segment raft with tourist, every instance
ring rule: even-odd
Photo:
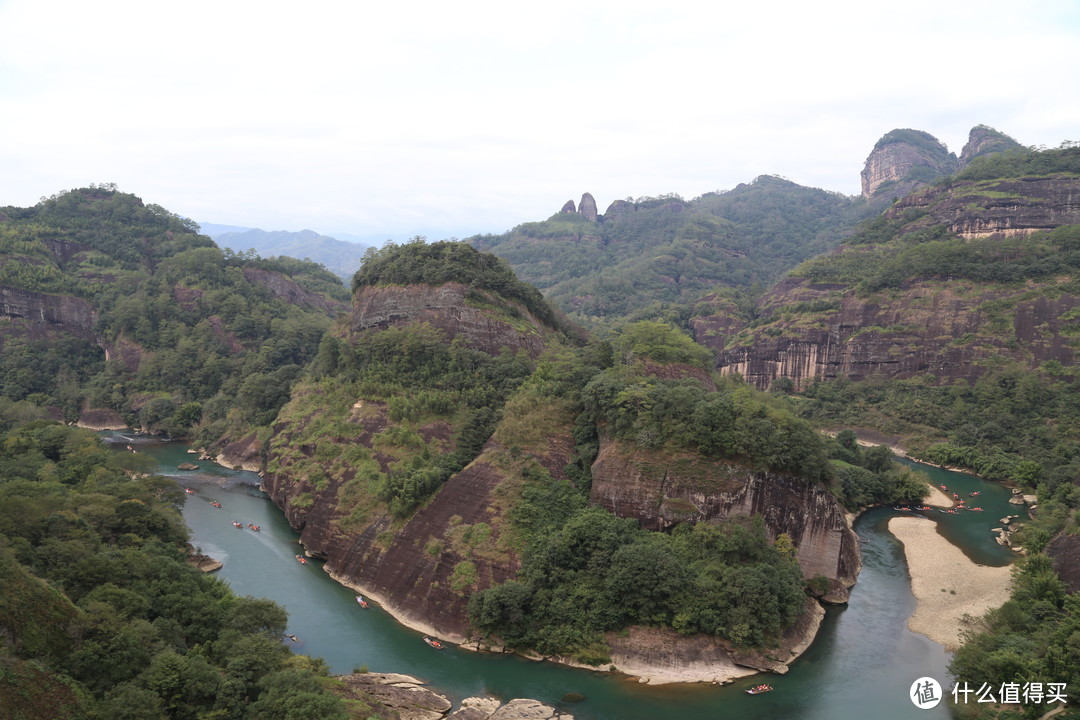
[[[762,684],[746,690],[746,694],[754,695],[761,694],[773,691],[774,688],[770,685]]]

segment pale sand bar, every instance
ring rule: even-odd
[[[896,517],[889,521],[888,528],[903,544],[917,606],[908,623],[908,628],[941,644],[950,652],[958,650],[965,614],[977,618],[988,610],[1002,605],[1009,597],[1011,566],[991,567],[978,565],[965,556],[961,550],[940,535],[933,521],[912,517]]]
[[[948,495],[937,487],[928,484],[929,493],[925,498],[926,504],[935,507],[941,507],[947,508],[955,506],[955,501]]]

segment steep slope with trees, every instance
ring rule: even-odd
[[[269,601],[237,597],[222,583],[186,564],[186,533],[178,509],[185,496],[172,480],[146,474],[142,455],[109,451],[92,432],[31,418],[40,410],[0,399],[0,698],[0,716],[19,720],[285,717],[286,706],[302,716],[346,720],[344,704],[327,690],[333,685],[321,660],[292,655],[282,642],[286,619],[284,610]]]
[[[30,208],[2,208],[0,218],[0,395],[55,407],[59,417],[95,424],[132,425],[175,433],[196,434],[209,443],[232,429],[267,424],[287,398],[289,385],[314,354],[322,333],[348,296],[335,277],[316,265],[286,258],[269,260],[221,251],[189,221],[111,187],[91,187],[58,194]]]

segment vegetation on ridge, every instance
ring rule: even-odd
[[[312,357],[329,320],[331,301],[346,296],[335,276],[313,264],[287,258],[266,259],[220,251],[210,239],[197,235],[194,223],[109,186],[94,186],[55,195],[30,208],[3,208],[0,217],[0,285],[18,292],[47,294],[44,301],[71,315],[49,325],[48,333],[26,321],[13,321],[0,341],[0,395],[59,407],[67,420],[75,420],[86,407],[112,409],[131,424],[178,434],[197,434],[202,442],[214,442],[231,429],[267,424],[287,398],[289,386]],[[310,292],[313,306],[290,303],[247,275],[260,272]],[[84,300],[97,317],[83,318],[83,327],[74,327],[83,306],[67,298]],[[102,347],[108,348],[112,358],[106,363]]]
[[[675,195],[626,201],[614,208],[599,222],[592,222],[577,214],[559,213],[542,222],[524,223],[505,234],[470,237],[467,242],[506,259],[520,278],[538,287],[575,320],[597,330],[605,330],[622,318],[647,319],[669,318],[674,305],[688,305],[719,285],[747,289],[769,283],[800,261],[835,246],[844,232],[868,211],[865,202],[822,190],[803,187],[781,178],[764,176],[724,193],[709,193],[688,202]]]

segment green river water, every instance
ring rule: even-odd
[[[374,603],[366,611],[356,604],[353,592],[330,579],[316,560],[302,566],[294,557],[303,550],[282,514],[258,488],[258,477],[252,473],[232,471],[203,461],[194,472],[175,471],[176,465],[193,460],[182,445],[135,439],[138,449],[153,454],[164,473],[196,492],[188,497],[183,513],[197,548],[225,563],[219,574],[238,594],[269,598],[285,607],[289,614],[288,632],[297,636],[294,651],[325,658],[335,673],[347,673],[362,665],[374,672],[398,672],[417,676],[453,700],[487,694],[506,700],[527,696],[570,711],[580,720],[696,720],[705,718],[839,720],[950,717],[945,702],[930,710],[918,710],[907,697],[912,682],[923,675],[937,678],[947,692],[953,683],[946,671],[948,656],[941,646],[905,628],[915,605],[901,545],[885,528],[897,511],[880,507],[860,515],[853,528],[862,537],[863,568],[847,606],[830,607],[816,641],[785,675],[757,675],[727,686],[695,685],[646,686],[619,675],[529,661],[514,656],[473,653],[451,647],[438,653],[423,643],[421,634],[402,626]],[[1001,566],[1013,560],[1013,553],[995,544],[990,530],[1004,515],[1017,512],[1005,487],[969,476],[922,465],[936,485],[944,483],[986,511],[954,514],[927,513],[942,533],[978,563]],[[774,685],[775,692],[749,697],[744,690],[764,680]],[[568,692],[582,693],[586,699],[568,706],[559,700]],[[233,528],[232,520],[259,525],[262,532]]]

